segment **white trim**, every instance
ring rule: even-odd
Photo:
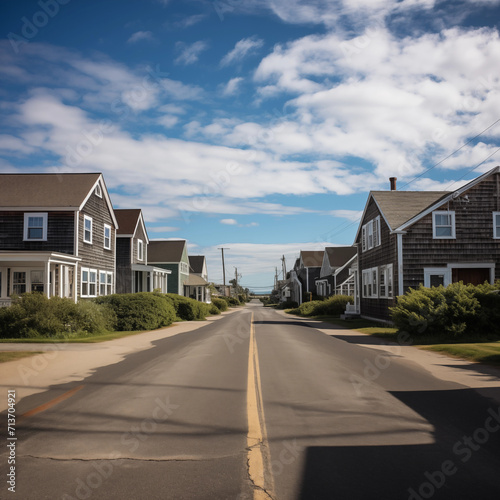
[[[93,236],[93,218],[87,215],[84,215],[84,219],[83,236],[83,242],[88,244],[92,244]],[[86,239],[86,221],[90,221],[90,241]]]
[[[432,219],[433,239],[456,239],[455,215],[455,211],[443,210],[437,210],[432,212]],[[451,218],[450,224],[442,225],[437,226],[436,220],[436,216],[441,216],[443,215],[450,216]],[[435,233],[439,226],[441,228],[446,228],[450,227],[451,231],[451,236],[439,236]]]
[[[391,299],[394,295],[394,290],[393,267],[392,263],[380,266],[379,274],[379,298]],[[382,276],[384,279],[385,292],[383,295],[381,291],[382,285]],[[390,288],[390,293],[388,292]]]
[[[367,269],[363,269],[362,274],[362,297],[364,298],[375,299],[379,298],[379,289],[378,291],[379,283],[379,271],[378,267],[374,267]],[[370,289],[371,293],[368,293]],[[373,278],[375,274],[375,279]]]
[[[95,186],[94,192],[97,197],[102,198],[102,187],[99,181],[98,181]]]
[[[75,219],[74,224],[75,229],[74,234],[74,255],[78,257],[79,249],[79,218],[80,212],[76,210],[74,218]]]
[[[144,243],[142,239],[137,239],[137,260],[142,261],[144,261]]]
[[[111,225],[107,224],[104,224],[104,241],[103,246],[104,244],[104,249],[111,250],[111,243],[112,233],[112,229]],[[106,246],[106,229],[109,229],[109,246]]]
[[[497,166],[482,175],[471,181],[467,184],[455,191],[451,192],[447,195],[438,200],[423,211],[404,223],[396,229],[401,230],[405,229],[412,225],[416,222],[434,211],[448,202],[462,194],[487,178],[492,175],[500,173],[500,166]]]
[[[452,272],[451,268],[447,267],[444,268],[440,267],[429,267],[424,269],[424,286],[428,288],[430,287],[430,277],[433,275],[443,275],[443,285],[448,286],[452,281]]]
[[[404,295],[403,294],[403,238],[403,233],[398,231],[397,236],[397,246],[398,268],[398,290],[397,295]]]
[[[81,267],[80,280],[80,297],[98,297],[99,275],[97,269],[92,269],[84,267]],[[88,277],[86,282],[87,284],[87,294],[83,294],[83,283],[84,285],[83,276],[84,271],[88,273]],[[95,293],[93,294],[90,293],[90,288],[91,284],[95,284]],[[95,273],[95,280],[93,283],[90,279],[91,273]]]
[[[498,226],[496,222],[496,217],[499,217],[500,219],[500,212],[498,211],[494,211],[492,215],[493,219],[493,239],[500,239],[500,223]],[[498,232],[497,230],[498,228]]]
[[[48,225],[48,212],[25,212],[24,215],[23,241],[28,241],[26,242],[35,241],[47,241]],[[42,218],[42,238],[28,238],[29,220],[31,218]]]

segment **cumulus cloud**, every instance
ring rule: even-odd
[[[221,224],[228,225],[236,225],[238,224],[237,220],[233,219],[221,219],[220,222]]]
[[[127,43],[136,43],[140,41],[145,41],[143,40],[149,41],[153,40],[153,35],[151,31],[138,31],[134,33],[133,33],[127,41]]]
[[[241,77],[236,77],[231,79],[230,79],[227,84],[223,87],[222,93],[226,96],[230,96],[234,95],[238,93],[240,84],[243,80],[243,78]]]
[[[187,44],[183,42],[176,42],[176,49],[179,54],[177,58],[173,61],[177,64],[189,65],[197,62],[201,53],[208,49],[208,44],[204,41],[198,41],[191,44]]]

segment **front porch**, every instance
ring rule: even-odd
[[[162,293],[167,293],[167,276],[172,273],[170,270],[142,264],[132,264],[133,282],[133,288],[132,292],[134,293],[146,291],[147,292],[152,292],[156,290]]]
[[[81,259],[70,255],[47,252],[0,252],[0,307],[10,306],[12,295],[18,295],[28,292],[38,292],[43,293],[48,297],[56,296],[73,299],[76,303],[77,296],[76,289],[76,280],[78,264]]]
[[[209,283],[201,277],[194,274],[190,274],[188,278],[184,284],[184,296],[187,297],[192,298],[198,301],[208,303],[211,301],[211,296],[210,292],[208,288]]]

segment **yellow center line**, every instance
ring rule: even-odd
[[[261,380],[257,346],[255,338],[254,316],[253,312],[251,317],[249,351],[247,393],[247,407],[248,429],[247,439],[248,455],[247,453],[249,475],[251,480],[254,485],[254,500],[268,500],[274,498],[274,483],[270,466],[270,452],[267,437],[264,415],[264,407],[262,397]]]
[[[43,404],[21,415],[18,420],[29,417],[47,410],[48,409],[69,398],[82,389],[85,385],[80,385],[46,403]]]

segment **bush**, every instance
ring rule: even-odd
[[[238,299],[234,297],[230,297],[223,296],[219,297],[223,300],[225,300],[228,305],[231,306],[237,306],[241,305]]]
[[[346,306],[349,303],[353,303],[353,298],[345,295],[336,295],[324,300],[319,300],[306,302],[302,304],[297,308],[289,312],[303,316],[339,316],[345,312]]]
[[[209,304],[203,303],[196,300],[179,295],[170,293],[165,296],[173,305],[178,319],[187,321],[200,320],[204,320],[210,313],[210,308]]]
[[[212,304],[216,306],[217,307],[219,311],[223,312],[228,310],[228,302],[222,299],[218,298],[213,297],[215,298],[212,298]]]
[[[500,297],[499,293],[500,283],[493,285],[487,283],[477,286],[464,284],[460,282],[445,286],[426,288],[421,285],[418,289],[410,289],[405,295],[398,297],[396,306],[390,308],[391,316],[393,321],[400,331],[405,331],[413,335],[441,335],[446,334],[452,337],[459,337],[469,334],[475,335],[500,334]]]
[[[278,304],[278,309],[285,309],[298,308],[299,306],[297,302],[295,301],[288,300]]]
[[[209,314],[212,315],[217,315],[221,314],[221,309],[220,311],[216,305],[212,303],[213,304],[208,304],[209,306]]]
[[[145,292],[140,293],[120,294],[116,294],[100,297],[94,300],[98,304],[106,304],[113,310],[116,315],[116,320],[115,329],[119,331],[129,331],[152,330],[172,324],[175,319],[175,310],[172,304],[164,295],[155,293]]]
[[[0,338],[10,338],[63,337],[72,334],[84,333],[89,334],[106,332],[113,329],[116,318],[110,308],[87,302],[76,303],[71,299],[56,297],[47,298],[43,293],[25,293],[19,297],[15,297],[11,306],[0,309]]]

